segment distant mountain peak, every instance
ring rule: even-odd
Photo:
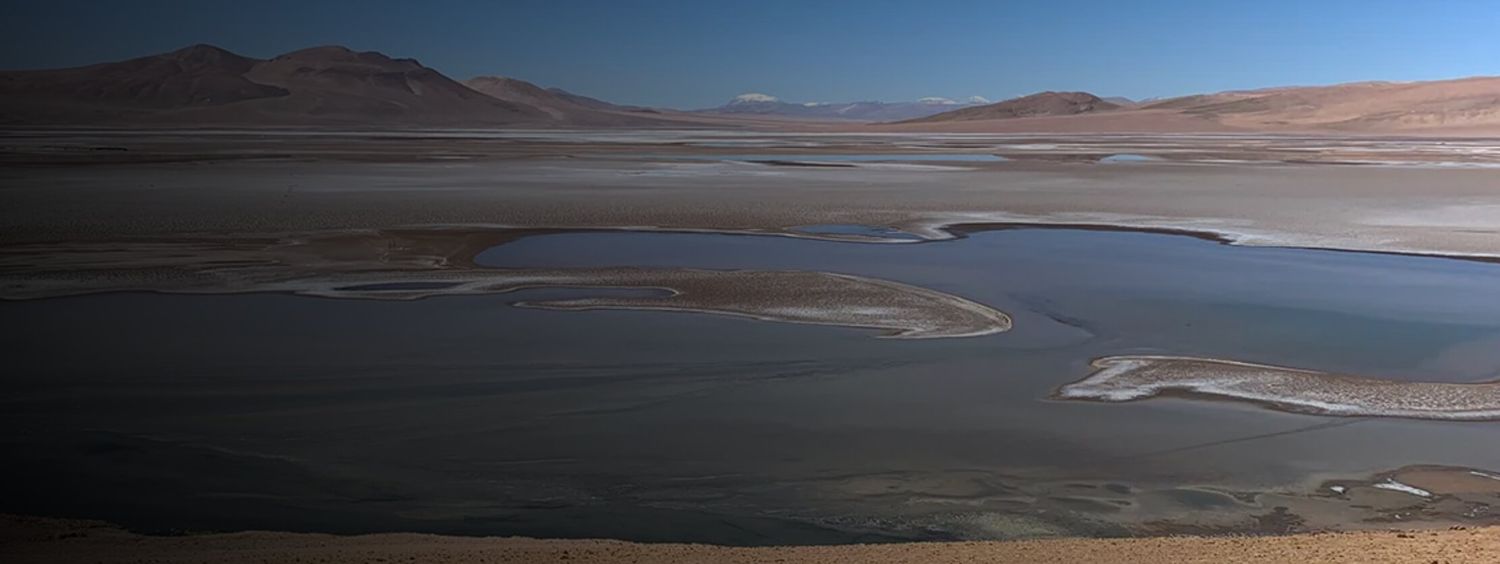
[[[970,104],[989,104],[994,102],[982,96],[975,95],[967,98],[966,102]]]
[[[775,103],[780,102],[780,98],[766,94],[753,92],[749,92],[734,97],[730,102],[730,104],[765,103]]]
[[[960,102],[944,97],[924,97],[917,100],[918,103],[932,105],[958,105]]]

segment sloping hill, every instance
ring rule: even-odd
[[[54,70],[0,72],[0,121],[86,121],[158,110],[219,105],[249,100],[286,96],[290,93],[281,87],[253,82],[243,76],[259,62],[212,46],[195,45],[177,51],[118,62]]]
[[[118,62],[66,69],[11,72],[0,74],[0,86],[6,96],[27,99],[73,100],[102,106],[113,105],[144,108],[167,108],[219,104],[258,98],[284,96],[289,92],[278,87],[252,82],[243,76],[259,62],[209,45],[195,45],[177,51]]]
[[[560,125],[596,127],[648,126],[680,125],[680,121],[669,119],[656,110],[612,104],[601,100],[574,94],[557,88],[545,89],[526,81],[514,78],[494,76],[480,76],[465,81],[464,86],[496,99],[532,107],[544,112],[551,120]]]
[[[1365,82],[1316,87],[1297,87],[1183,97],[1151,104],[1148,108],[1175,110],[1212,119],[1223,124],[1253,129],[1319,129],[1373,132],[1439,129],[1500,128],[1500,77],[1480,77],[1466,79],[1420,82]]]
[[[1084,92],[1056,92],[1048,91],[990,104],[959,109],[930,116],[909,120],[904,123],[921,123],[1005,119],[1046,116],[1062,116],[1116,110],[1122,107],[1118,104],[1106,101],[1092,94]]]
[[[282,99],[264,101],[254,110],[266,116],[320,121],[379,122],[445,125],[535,123],[546,122],[545,113],[534,107],[496,99],[475,91],[412,59],[394,59],[375,52],[356,52],[343,47],[329,46],[294,51],[257,64],[244,76],[251,81],[285,89],[291,93]]]
[[[70,69],[0,72],[0,124],[243,124],[266,125],[349,124],[409,125],[504,125],[548,122],[548,114],[536,108],[491,98],[470,89],[411,59],[393,59],[375,52],[357,52],[341,47],[321,47],[292,52],[266,61],[245,57],[215,47],[198,45],[170,53]]]
[[[945,98],[931,97],[909,102],[882,102],[878,101],[794,103],[781,100],[773,96],[757,93],[748,93],[737,96],[719,107],[697,110],[698,114],[750,117],[762,117],[809,120],[871,122],[896,121],[928,116],[959,108],[987,102],[977,96],[965,101],[957,101]]]
[[[1084,93],[1043,93],[984,106],[958,110],[902,123],[902,130],[1040,132],[1306,132],[1457,134],[1500,134],[1500,77],[1478,77],[1452,80],[1417,82],[1363,82],[1311,87],[1285,87],[1191,95],[1122,107]]]
[[[464,86],[493,98],[537,107],[558,117],[567,109],[584,107],[529,82],[513,78],[494,76],[480,76],[464,81]]]

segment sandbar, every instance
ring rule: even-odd
[[[844,274],[807,271],[712,270],[684,268],[484,268],[473,266],[474,255],[489,244],[525,235],[504,230],[447,230],[428,231],[303,233],[261,238],[212,237],[132,240],[64,245],[15,245],[0,249],[0,299],[29,299],[121,291],[211,294],[257,292],[280,292],[327,298],[401,300],[458,295],[497,294],[536,288],[578,288],[656,290],[665,295],[608,295],[517,302],[517,306],[568,311],[611,309],[693,312],[751,318],[766,321],[878,329],[883,337],[906,339],[974,337],[1009,331],[1012,319],[999,310],[958,296],[893,281]]]
[[[1323,415],[1475,421],[1500,420],[1500,382],[1459,383],[1389,380],[1217,359],[1176,356],[1114,356],[1093,360],[1095,371],[1086,378],[1060,387],[1055,394],[1059,399],[1128,402],[1169,394],[1247,402],[1285,411]]]

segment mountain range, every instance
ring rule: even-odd
[[[1477,77],[1460,79],[1416,82],[1366,82],[1310,87],[1287,87],[1193,95],[1123,104],[1080,92],[1046,92],[993,104],[962,109],[899,123],[897,129],[958,131],[1159,132],[1314,132],[1493,135],[1500,134],[1500,77]]]
[[[462,84],[412,59],[397,59],[375,52],[358,52],[339,46],[313,47],[266,59],[245,57],[214,46],[196,45],[168,53],[70,69],[0,72],[0,124],[201,125],[246,125],[269,126],[348,125],[477,127],[514,126],[673,126],[683,122],[653,110],[615,105],[556,89],[542,89],[524,81],[483,76]]]
[[[69,69],[7,72],[0,75],[0,92],[6,102],[0,106],[0,123],[211,123],[310,124],[375,121],[400,123],[410,121],[440,124],[487,123],[519,123],[543,119],[538,109],[485,96],[411,59],[393,59],[378,53],[359,53],[340,47],[319,47],[295,51],[267,60],[244,57],[213,46],[197,45],[169,53]]]
[[[1188,96],[1159,101],[1143,106],[1140,110],[1181,113],[1212,120],[1228,126],[1253,129],[1281,128],[1358,131],[1467,130],[1500,129],[1500,77],[1476,77],[1460,79],[1418,82],[1366,82],[1314,87],[1291,87]]]
[[[960,101],[932,97],[910,102],[790,103],[765,94],[747,93],[715,108],[686,111],[625,106],[512,78],[486,75],[459,82],[416,61],[333,46],[308,48],[265,59],[246,57],[210,45],[196,45],[168,53],[74,68],[0,72],[0,125],[186,126],[529,127],[655,128],[698,127],[811,128],[829,130],[1019,132],[1317,132],[1500,135],[1500,76],[1419,82],[1372,82],[1234,91],[1137,101],[1101,97],[1085,92],[1044,92],[993,103],[978,97]]]

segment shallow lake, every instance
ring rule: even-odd
[[[1099,481],[1130,490],[1198,485],[1246,489],[1287,486],[1321,475],[1353,475],[1418,463],[1500,468],[1499,424],[1322,417],[1282,413],[1247,404],[1171,399],[1109,404],[1049,400],[1053,389],[1086,376],[1092,358],[1123,354],[1174,354],[1222,358],[1386,378],[1473,382],[1500,377],[1500,265],[1461,260],[1308,250],[1236,247],[1175,235],[1055,229],[984,231],[951,241],[868,244],[781,237],[628,232],[561,233],[527,237],[484,252],[478,261],[491,267],[644,266],[818,270],[886,278],[955,294],[1007,311],[1016,321],[1011,332],[976,338],[909,341],[876,339],[870,330],[771,323],[691,313],[614,311],[562,312],[507,307],[537,294],[443,297],[411,302],[336,300],[280,295],[193,296],[132,293],[0,303],[7,360],[0,439],[11,478],[0,484],[0,512],[98,517],[145,530],[266,528],[339,532],[393,530],[698,541],[743,544],[1005,536],[1005,494],[1031,481]],[[1195,507],[1216,502],[1178,493]]]

